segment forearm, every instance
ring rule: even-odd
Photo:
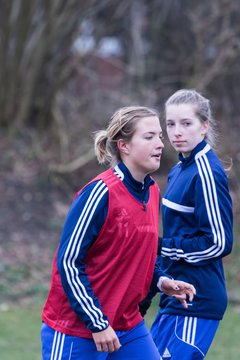
[[[232,239],[227,238],[223,233],[221,239],[216,240],[213,234],[203,234],[205,235],[196,236],[185,238],[180,236],[169,238],[163,238],[162,241],[161,252],[161,256],[168,257],[173,260],[178,260],[182,259],[194,265],[199,266],[206,265],[211,263],[212,259],[222,258],[229,254],[231,250],[232,244]]]
[[[91,331],[95,332],[105,330],[109,325],[107,317],[103,314],[99,300],[95,296],[86,272],[86,267],[85,258],[88,251],[95,241],[105,220],[108,198],[104,187],[102,185],[102,192],[99,192],[99,183],[92,183],[85,188],[76,199],[71,208],[65,223],[59,247],[57,259],[58,269],[64,290],[71,306],[73,310]],[[99,195],[95,199],[95,194]]]

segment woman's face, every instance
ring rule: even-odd
[[[166,124],[168,137],[171,144],[177,152],[181,152],[185,158],[186,157],[189,156],[191,152],[205,137],[209,127],[208,122],[202,122],[196,114],[194,106],[190,104],[180,104],[178,105],[170,105],[166,106]]]
[[[164,145],[162,141],[162,130],[157,116],[151,116],[140,119],[137,123],[136,128],[131,140],[127,142],[120,140],[118,144],[121,155],[122,160],[128,168],[134,178],[139,181],[143,181],[143,180],[146,175],[155,171],[159,168],[162,152]]]

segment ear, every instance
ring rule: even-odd
[[[125,141],[121,139],[120,138],[117,142],[117,146],[119,150],[119,152],[125,154],[129,154],[128,143]]]
[[[202,130],[201,134],[205,136],[207,134],[209,127],[209,122],[208,121],[204,121],[202,124]]]

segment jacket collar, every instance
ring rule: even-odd
[[[115,167],[114,170],[115,174],[126,184],[128,188],[132,189],[134,191],[139,192],[146,191],[154,182],[154,181],[149,174],[144,178],[144,182],[140,182],[135,179],[130,172],[126,166],[123,162],[119,162]]]
[[[204,140],[202,140],[192,151],[190,155],[187,157],[183,157],[182,153],[179,153],[179,159],[182,164],[187,166],[189,164],[195,161],[195,159],[202,155],[203,154],[209,151],[211,148],[208,143]]]

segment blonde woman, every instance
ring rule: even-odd
[[[157,112],[145,107],[127,107],[115,111],[106,130],[96,132],[95,143],[96,154],[100,163],[110,163],[110,168],[99,175],[78,192],[71,207],[63,229],[61,240],[54,261],[51,286],[42,314],[43,323],[41,332],[43,360],[57,359],[68,360],[120,359],[159,360],[159,354],[140,314],[138,304],[146,296],[152,279],[157,250],[158,232],[159,188],[149,174],[159,169],[163,147],[162,132]],[[195,289],[187,283],[161,278],[162,286],[169,295],[176,294],[185,307],[187,293],[192,299]],[[160,270],[156,277],[158,279],[163,274]]]

